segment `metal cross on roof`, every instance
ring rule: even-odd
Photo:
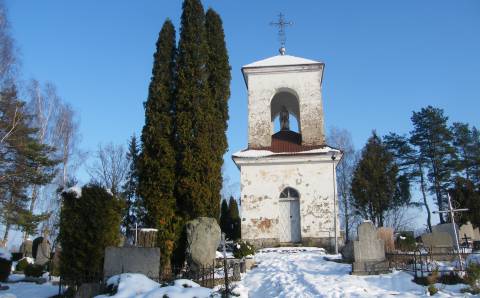
[[[281,55],[284,55],[286,50],[285,47],[286,40],[285,27],[293,25],[293,22],[289,21],[286,21],[283,14],[279,12],[278,18],[278,22],[270,22],[270,25],[278,27],[278,33],[279,39],[281,46],[279,50]]]

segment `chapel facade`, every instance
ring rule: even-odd
[[[338,205],[336,195],[336,179],[335,168],[342,156],[341,151],[328,146],[325,141],[325,136],[322,97],[322,87],[324,63],[283,54],[245,65],[241,70],[248,90],[248,148],[236,153],[231,157],[241,172],[241,237],[259,247],[269,247],[277,245],[290,245],[298,243],[334,249],[335,236],[339,244],[341,241],[338,217]]]

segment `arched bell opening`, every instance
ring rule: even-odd
[[[301,134],[299,101],[297,96],[295,92],[287,89],[277,92],[271,101],[271,118],[273,130],[272,135],[280,131],[293,131],[297,133]]]

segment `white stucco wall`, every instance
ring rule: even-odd
[[[234,158],[241,170],[241,197],[242,219],[242,239],[279,239],[279,197],[282,190],[288,186],[297,190],[300,195],[301,238],[328,238],[333,237],[334,217],[334,207],[332,161],[329,154],[317,154],[315,155],[300,155],[254,158]],[[337,233],[339,237],[339,224],[337,219]],[[338,220],[338,203],[337,205],[337,218]]]
[[[286,66],[273,69],[269,68],[250,70],[243,70],[247,74],[248,96],[249,126],[249,138],[248,142],[250,148],[268,147],[271,143],[271,136],[273,129],[273,125],[270,110],[270,103],[275,94],[279,92],[286,91],[296,95],[299,101],[300,119],[300,123],[303,145],[323,145],[325,141],[321,86],[321,82],[323,74],[323,65],[320,64],[307,67],[293,66]]]

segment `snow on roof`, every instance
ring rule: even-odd
[[[279,155],[303,154],[312,154],[321,153],[336,152],[340,152],[339,150],[326,146],[321,148],[303,151],[297,152],[291,153],[293,152],[273,152],[269,150],[256,150],[250,149],[251,150],[238,151],[231,156],[235,157],[250,158],[263,157]]]
[[[294,65],[317,64],[321,63],[321,62],[303,58],[298,57],[289,55],[278,55],[276,56],[270,57],[265,59],[248,64],[243,66],[243,68],[262,67],[275,66]]]

